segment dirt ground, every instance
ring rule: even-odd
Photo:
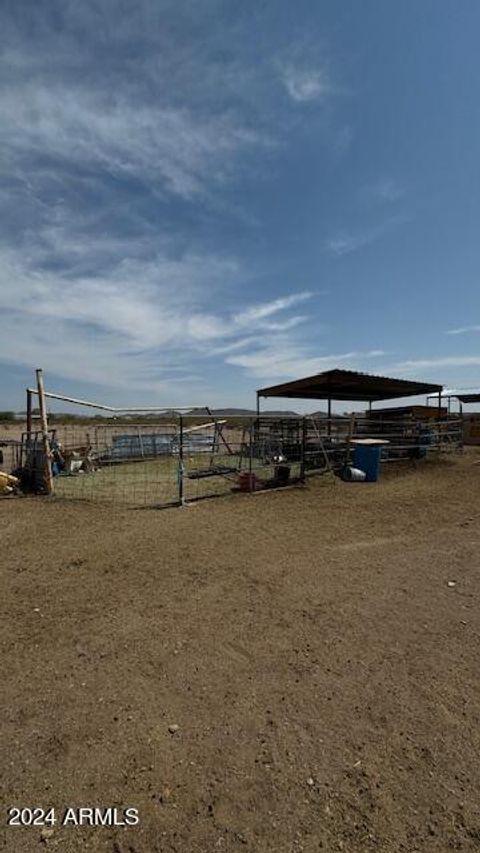
[[[7,828],[4,808],[2,848],[10,853],[92,851],[103,853],[187,853],[357,851],[471,851],[480,849],[480,722],[479,607],[480,483],[479,450],[469,450],[459,457],[388,470],[378,484],[347,484],[312,478],[305,488],[205,501],[183,509],[130,511],[42,498],[0,500],[2,595],[3,734],[0,759],[5,806],[56,808],[57,822],[50,834],[39,827]],[[66,806],[138,808],[139,825],[113,828],[61,826]]]

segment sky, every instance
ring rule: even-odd
[[[24,389],[34,381],[34,368],[43,367],[47,389],[115,405],[254,405],[256,388],[338,367],[440,383],[451,388],[480,388],[480,67],[478,61],[479,4],[476,0],[327,0],[223,0],[73,0],[3,0],[0,74],[0,409],[24,409]]]

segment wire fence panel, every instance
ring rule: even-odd
[[[56,478],[54,492],[58,497],[71,498],[135,506],[169,505],[177,502],[177,462],[171,458],[165,458],[114,464],[104,464],[91,471],[67,475],[61,474]]]
[[[133,424],[101,425],[82,433],[78,428],[57,429],[52,447],[54,470],[56,455],[59,462],[54,481],[54,491],[57,496],[136,506],[167,505],[177,502],[177,492],[178,459],[174,451],[178,444],[178,428],[176,424]]]
[[[245,419],[240,423],[230,425],[218,420],[198,425],[195,418],[179,417],[177,423],[100,425],[92,427],[60,426],[51,431],[52,463],[55,495],[62,498],[96,501],[134,506],[160,506],[179,504],[240,491],[251,492],[264,488],[286,485],[300,478],[302,466],[302,419]],[[39,467],[41,480],[42,461]],[[41,442],[38,451],[41,457]]]
[[[21,463],[22,445],[21,439],[3,438],[5,439],[0,440],[0,470],[9,473],[19,467]]]
[[[89,425],[59,425],[49,431],[50,458],[46,461],[41,432],[36,431],[23,435],[16,469],[20,475],[22,490],[43,494],[46,489],[45,469],[48,463],[53,471],[54,494],[61,498],[96,501],[139,506],[174,503],[177,499],[177,460],[170,451],[177,438],[177,427],[161,425],[102,425],[98,427]]]
[[[248,428],[230,428],[223,424],[213,427],[204,427],[190,431],[188,425],[184,431],[183,463],[184,467],[185,497],[187,501],[228,494],[238,485],[238,478],[245,469],[248,442],[246,438],[249,432]]]
[[[383,444],[381,452],[383,462],[405,461],[424,458],[432,452],[449,452],[463,447],[463,422],[458,416],[452,416],[437,420],[418,421],[408,415],[389,420],[360,415],[347,417],[323,418],[306,417],[305,460],[306,470],[324,469],[330,465],[335,471],[347,464],[357,440],[362,439],[376,440]]]
[[[61,424],[58,414],[49,430],[47,459],[42,433],[34,430],[8,445],[10,472],[19,474],[22,491],[45,494],[47,465],[53,472],[53,492],[56,497],[139,507],[177,505],[205,498],[239,492],[249,492],[303,482],[307,473],[331,471],[340,472],[350,462],[355,441],[364,438],[383,441],[382,462],[420,459],[434,452],[448,452],[462,446],[462,420],[455,416],[421,422],[405,416],[387,420],[360,415],[328,418],[300,417],[277,418],[266,415],[224,421],[214,418],[205,424],[198,416],[174,415],[168,418],[120,419],[116,421]]]

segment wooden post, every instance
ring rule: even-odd
[[[45,484],[47,494],[52,494],[53,490],[53,479],[51,465],[50,461],[51,457],[51,453],[49,441],[46,405],[46,401],[43,380],[43,373],[42,369],[37,369],[36,373],[38,394],[41,425],[44,457],[45,461]]]
[[[328,423],[327,428],[328,436],[331,436],[331,399],[329,396],[327,403],[328,403],[327,407],[328,419]]]

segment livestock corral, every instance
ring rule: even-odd
[[[480,448],[463,446],[462,419],[438,405],[375,409],[341,415],[330,412],[307,415],[281,412],[231,416],[207,408],[123,412],[100,405],[92,417],[61,415],[55,394],[40,396],[38,419],[29,393],[26,422],[13,424],[3,434],[4,498],[0,499],[1,565],[4,611],[1,627],[5,719],[0,768],[7,807],[23,807],[28,826],[1,828],[3,849],[23,853],[44,849],[66,853],[236,853],[331,853],[440,853],[478,850],[480,838],[479,632]],[[62,824],[68,807],[118,810],[110,826]],[[411,383],[361,376],[360,393],[384,397],[407,392]],[[337,371],[315,377],[317,395],[323,382],[335,382],[336,394],[353,395],[359,375]],[[43,827],[27,820],[33,808],[54,812],[55,821]],[[126,808],[139,811],[136,826],[121,821]]]
[[[83,499],[135,506],[164,506],[237,491],[252,491],[304,482],[306,477],[314,473],[341,473],[350,460],[355,442],[365,438],[382,442],[382,462],[389,463],[408,460],[412,463],[433,454],[450,452],[460,447],[462,442],[461,425],[457,417],[433,422],[408,419],[393,420],[359,416],[355,418],[271,417],[245,418],[232,423],[221,419],[201,424],[197,415],[174,417],[166,418],[131,419],[118,424],[57,424],[48,431],[53,463],[53,492],[57,497]],[[9,469],[23,471],[26,485],[39,492],[45,489],[44,475],[45,463],[42,433],[38,430],[28,434],[24,431],[15,443],[11,441]]]
[[[2,640],[4,729],[0,766],[6,806],[55,808],[58,823],[51,827],[2,827],[3,849],[23,853],[44,849],[66,853],[203,853],[207,851],[388,853],[478,851],[480,828],[478,609],[480,521],[479,450],[470,447],[461,452],[384,466],[378,484],[347,483],[333,477],[308,477],[302,487],[193,503],[183,509],[137,511],[98,502],[29,497],[1,501]],[[138,809],[139,825],[126,827],[61,826],[66,806],[96,806]]]
[[[168,506],[237,491],[249,492],[304,483],[311,473],[338,475],[348,479],[376,480],[382,463],[422,460],[431,455],[455,451],[463,446],[463,420],[441,407],[441,386],[336,370],[258,392],[256,416],[218,417],[208,406],[173,409],[119,409],[44,391],[42,372],[38,370],[38,389],[27,389],[27,420],[16,440],[5,441],[6,473],[18,478],[18,483],[6,485],[8,490],[19,493],[53,494],[60,498],[99,501],[135,506]],[[328,412],[302,416],[291,413],[260,413],[260,395],[328,399]],[[372,401],[426,392],[438,389],[439,407],[423,406],[372,410]],[[369,410],[341,416],[331,414],[331,398],[369,400]],[[82,412],[96,410],[95,416],[70,415],[66,423],[50,406],[69,403]],[[40,408],[35,421],[32,398],[37,393]]]

